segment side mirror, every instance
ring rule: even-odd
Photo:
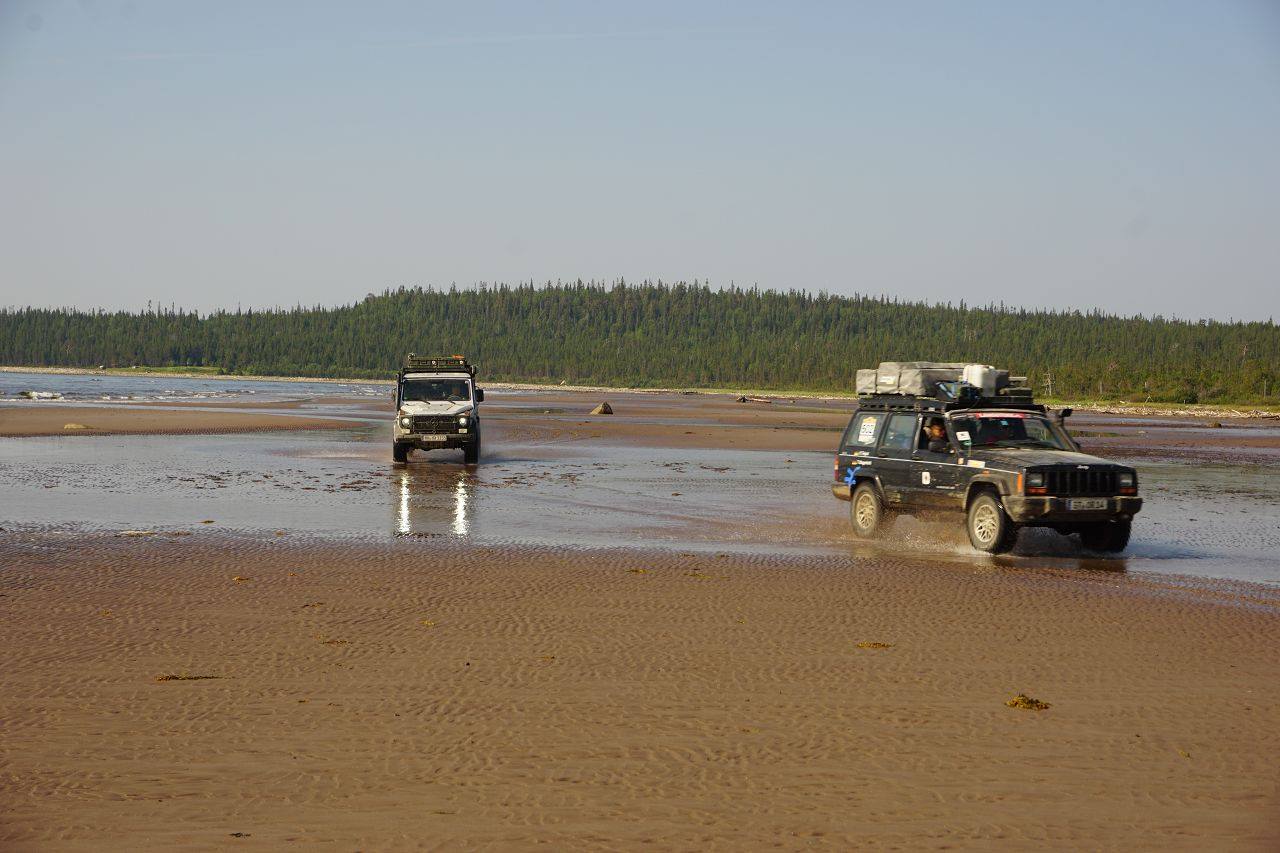
[[[946,453],[950,451],[950,446],[947,441],[939,439],[934,439],[929,441],[928,448],[931,453]]]
[[[1058,415],[1059,419],[1064,420],[1069,417],[1073,414],[1073,408],[1065,408],[1060,411]]]
[[[477,403],[483,402],[484,398],[484,390],[476,387],[475,392],[475,399]]]

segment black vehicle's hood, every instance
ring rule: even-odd
[[[996,467],[1014,467],[1068,465],[1115,465],[1116,463],[1088,454],[1072,451],[1059,451],[1036,448],[1002,448],[977,450],[965,457],[984,461]]]

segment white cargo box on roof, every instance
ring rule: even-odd
[[[965,366],[962,373],[961,380],[979,389],[983,397],[992,397],[996,395],[1000,372],[994,366],[977,364],[970,364]]]

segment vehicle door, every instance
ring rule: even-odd
[[[843,437],[838,451],[839,459],[838,477],[852,489],[855,479],[865,473],[875,474],[875,455],[876,443],[881,429],[888,416],[885,412],[877,411],[855,413]]]
[[[915,491],[912,467],[917,434],[919,430],[919,416],[915,413],[896,413],[889,416],[876,452],[876,462],[886,503],[893,505],[908,505],[913,503],[912,496]]]
[[[932,418],[924,417],[912,457],[912,486],[917,492],[916,497],[921,505],[943,508],[955,504],[959,479],[959,469],[957,465],[957,453],[949,432],[944,451],[935,451],[930,448],[930,442],[923,426]]]

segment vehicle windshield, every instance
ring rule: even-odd
[[[1059,450],[1074,450],[1063,433],[1046,418],[1018,413],[983,413],[979,414],[953,417],[950,421],[959,444],[966,449],[977,448],[1001,448],[1032,447]]]
[[[406,379],[402,385],[402,402],[452,402],[469,401],[471,397],[470,381],[462,378]]]

